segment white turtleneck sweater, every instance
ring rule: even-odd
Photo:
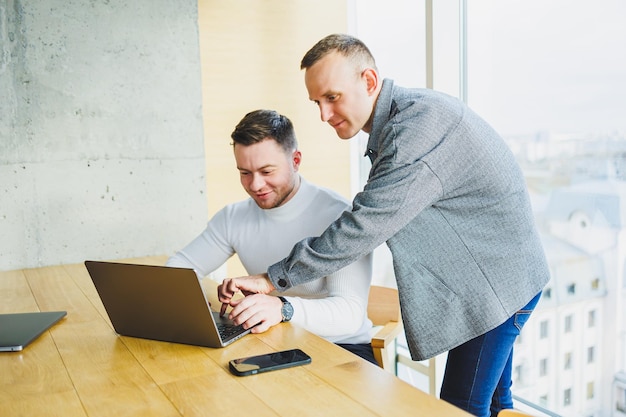
[[[260,209],[252,198],[226,206],[212,217],[203,233],[167,261],[167,266],[193,268],[198,276],[202,278],[217,269],[236,252],[249,275],[253,275],[267,272],[267,267],[281,260],[289,254],[294,244],[305,238],[318,236],[344,211],[350,209],[350,203],[333,191],[316,186],[302,179],[299,190],[286,204],[273,209]],[[292,322],[335,343],[369,343],[372,323],[367,317],[367,303],[372,271],[371,255],[367,255],[354,263],[326,277],[297,286],[281,293],[294,307]]]

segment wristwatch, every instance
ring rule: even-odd
[[[283,305],[282,306],[281,312],[282,318],[282,322],[290,321],[293,315],[294,311],[292,304],[283,297],[279,296],[278,298],[282,301]]]

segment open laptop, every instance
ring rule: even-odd
[[[35,312],[4,314],[0,314],[0,352],[9,351],[20,351],[59,321],[66,315],[66,311],[53,311],[49,312]]]
[[[225,317],[220,317],[218,312],[212,311],[206,298],[197,275],[192,269],[122,263],[93,261],[86,260],[85,264],[115,330],[120,335],[171,342],[217,348],[226,346],[250,332],[241,326],[237,326]]]

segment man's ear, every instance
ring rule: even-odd
[[[302,155],[300,151],[299,150],[295,150],[293,153],[292,158],[294,166],[294,169],[297,171],[302,160]]]
[[[379,76],[376,70],[372,68],[367,68],[362,72],[362,76],[365,81],[368,94],[371,95],[375,94],[378,90],[379,84]]]

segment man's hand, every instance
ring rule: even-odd
[[[226,308],[230,305],[234,306],[238,303],[232,300],[232,298],[236,293],[240,291],[247,296],[253,294],[268,294],[275,289],[266,273],[260,275],[247,276],[241,277],[224,279],[217,289],[218,293],[218,298],[222,305],[220,311],[221,316],[225,315]]]
[[[237,300],[232,300],[230,304],[233,308],[229,315],[235,324],[240,325],[247,329],[251,328],[251,333],[261,333],[282,321],[282,301],[276,296],[260,294],[253,294]]]

